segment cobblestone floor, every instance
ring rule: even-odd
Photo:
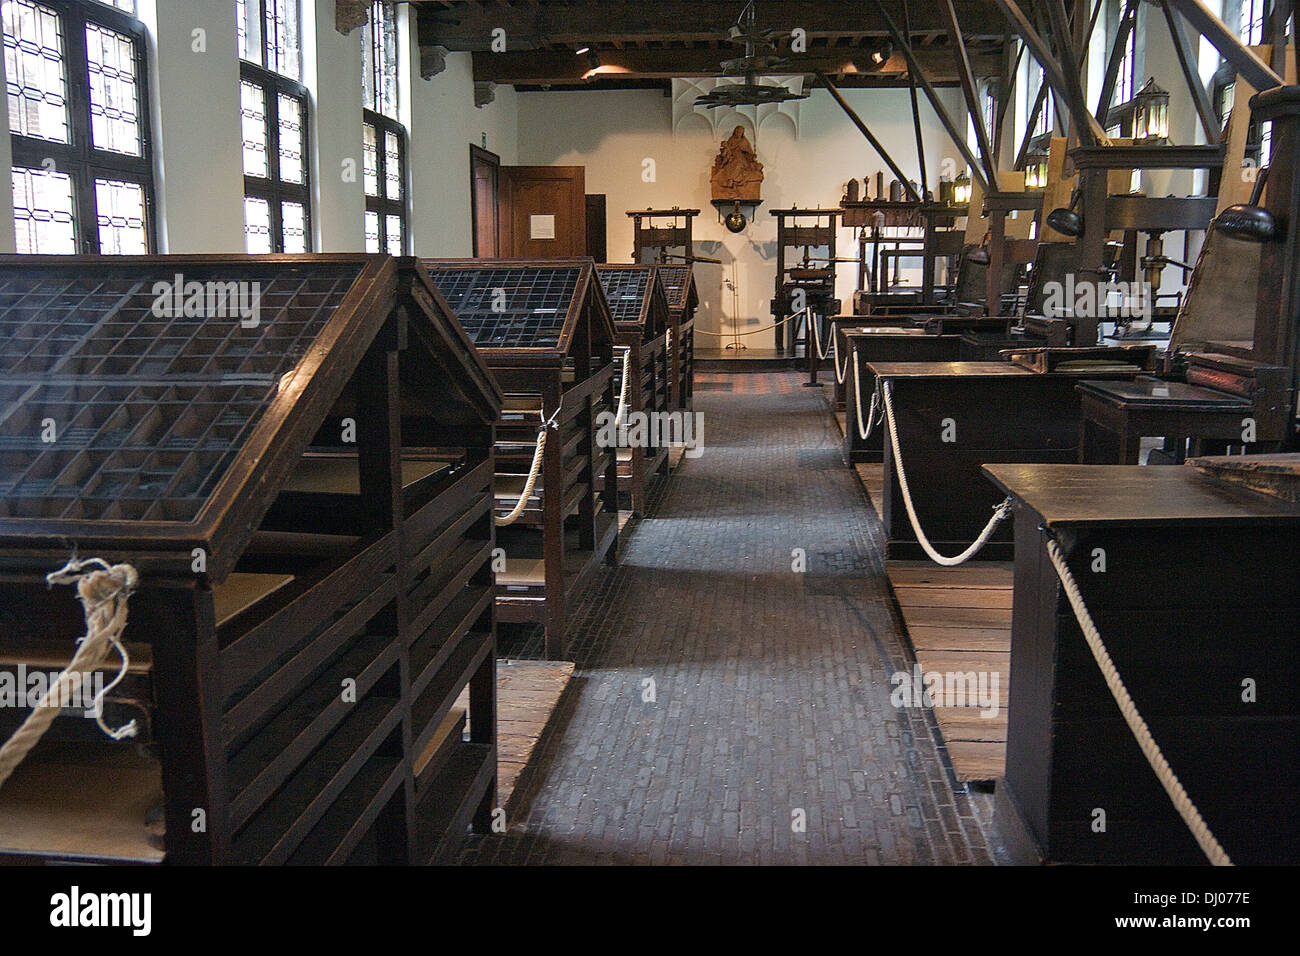
[[[889,675],[912,665],[883,576],[882,531],[854,476],[839,460],[839,436],[820,389],[803,389],[794,373],[700,375],[695,408],[705,414],[704,456],[683,462],[626,541],[620,566],[602,570],[574,615],[576,674],[514,795],[508,834],[471,837],[462,860],[482,864],[659,863],[989,864],[1004,858],[990,836],[991,796],[956,785],[929,712],[891,707]],[[806,556],[806,571],[796,574],[797,548]]]

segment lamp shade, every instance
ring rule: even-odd
[[[1257,206],[1245,204],[1236,204],[1228,207],[1214,220],[1213,225],[1216,230],[1234,239],[1260,244],[1271,241],[1275,238],[1277,231],[1275,219],[1267,210]]]

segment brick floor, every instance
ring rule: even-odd
[[[881,529],[853,474],[839,459],[838,433],[820,390],[802,388],[793,373],[701,375],[695,408],[705,414],[705,454],[684,462],[660,491],[647,518],[634,525],[619,567],[605,569],[581,600],[575,616],[576,674],[515,792],[506,835],[471,837],[463,861],[483,864],[664,863],[984,864],[1003,861],[1003,850],[989,842],[990,795],[957,785],[941,748],[931,712],[891,707],[889,674],[911,668],[911,657],[893,611],[883,569]],[[807,572],[791,571],[795,547],[807,553]],[[807,820],[804,833],[791,825],[798,815]]]

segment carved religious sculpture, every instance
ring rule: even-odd
[[[758,162],[754,148],[749,142],[742,126],[736,126],[730,137],[723,142],[713,165],[711,180],[712,186],[712,195],[715,200],[729,200],[756,201],[760,199],[761,186],[764,176],[762,163]]]

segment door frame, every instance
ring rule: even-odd
[[[501,156],[470,142],[470,164],[469,169],[471,209],[471,250],[474,256],[478,256],[479,246],[477,181],[475,176],[476,168],[481,163],[495,168],[497,181],[496,194],[497,208],[493,210],[493,217],[497,224],[496,234],[497,240],[497,255],[500,255],[502,238],[500,220],[500,180]]]

